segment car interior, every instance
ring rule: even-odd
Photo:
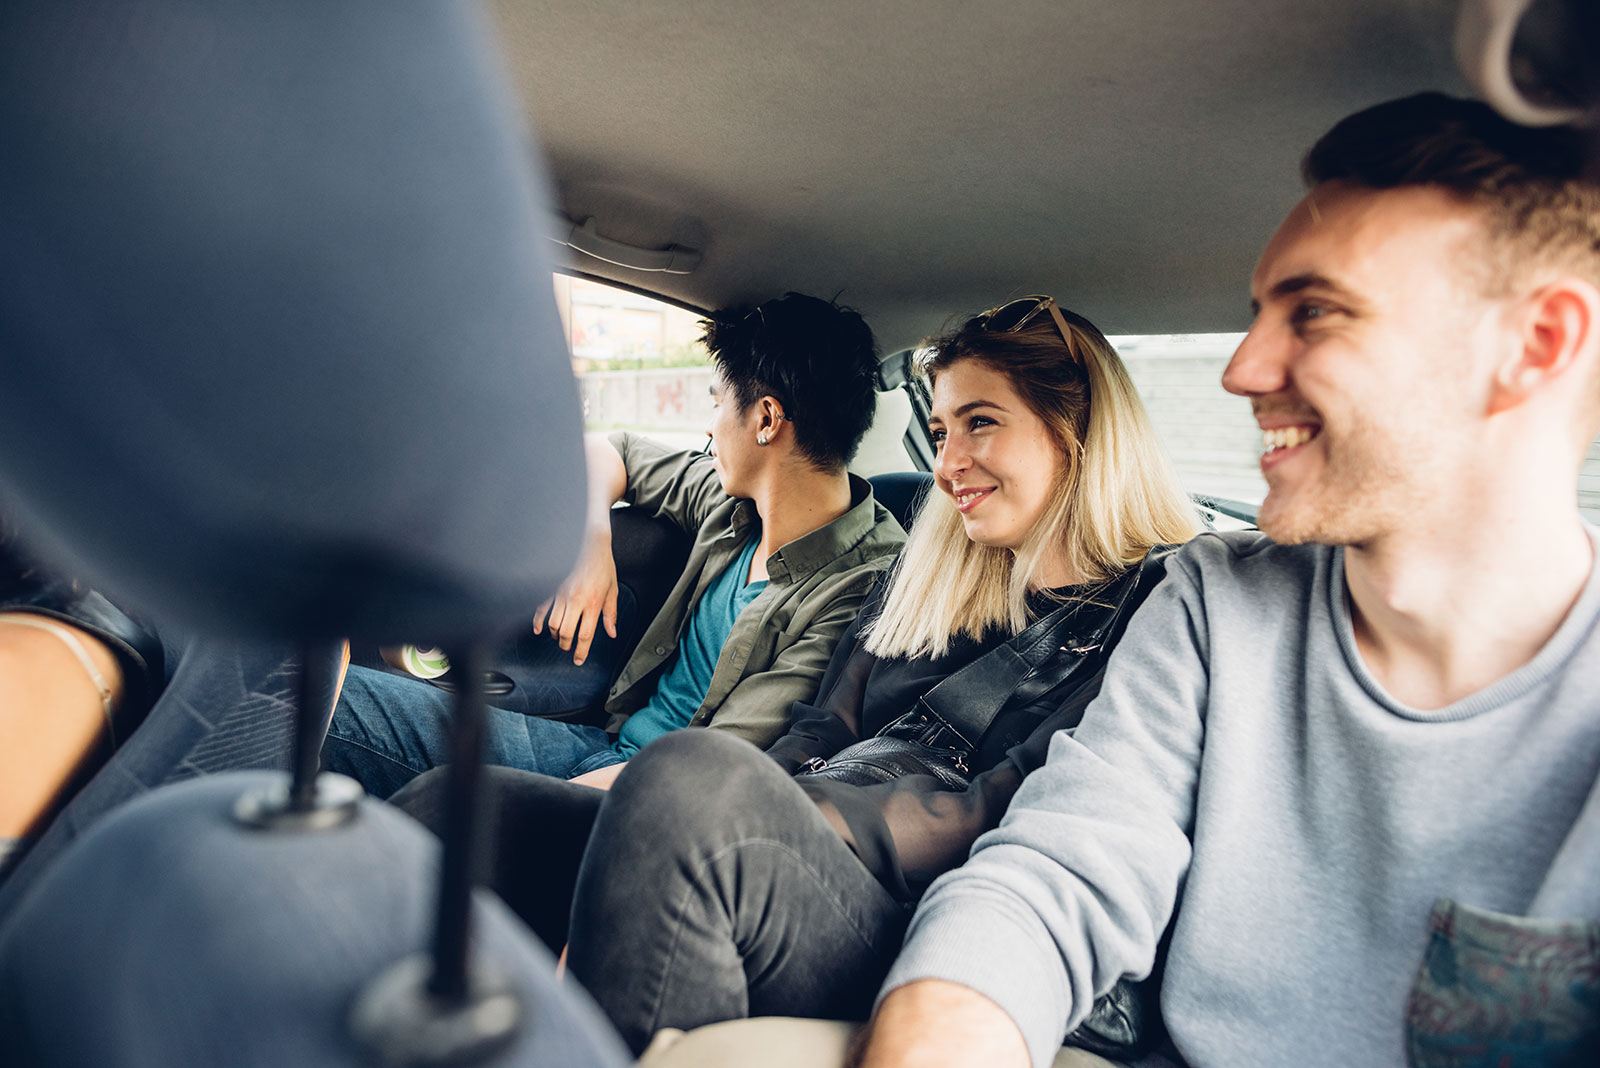
[[[510,626],[552,591],[574,555],[582,508],[581,415],[547,295],[550,270],[600,280],[702,313],[793,291],[837,299],[865,315],[882,350],[877,422],[854,465],[905,527],[932,479],[927,386],[912,370],[919,343],[951,321],[1027,293],[1049,293],[1111,335],[1220,334],[1248,327],[1251,267],[1277,222],[1302,195],[1297,162],[1315,135],[1357,108],[1425,89],[1483,97],[1520,122],[1593,121],[1600,96],[1593,9],[1583,0],[1345,0],[1341,2],[1024,0],[1000,6],[933,0],[775,8],[729,0],[428,2],[403,15],[378,2],[256,19],[240,5],[57,3],[0,14],[0,87],[0,156],[0,216],[17,223],[0,319],[8,376],[0,424],[0,497],[95,588],[185,624],[167,645],[167,687],[142,724],[0,873],[0,943],[32,916],[67,964],[14,954],[0,969],[0,1001],[51,998],[55,1011],[1,1020],[30,1064],[151,1063],[115,1026],[66,1040],[98,996],[143,1014],[164,982],[229,1022],[255,1011],[275,1021],[268,1039],[239,1037],[231,1063],[260,1063],[311,995],[286,997],[317,954],[252,977],[269,994],[253,1000],[216,977],[231,958],[245,971],[293,926],[193,890],[180,867],[228,867],[277,887],[281,880],[208,831],[157,871],[92,833],[132,804],[216,779],[270,813],[381,811],[376,801],[316,796],[315,755],[336,691],[342,638],[353,662],[392,671],[379,648],[400,640],[477,650],[454,670],[465,724],[488,679],[525,683]],[[464,803],[461,832],[441,863],[404,828],[364,852],[309,848],[292,861],[320,871],[318,892],[395,877],[408,916],[440,916],[420,945],[392,938],[304,987],[318,996],[389,976],[356,1041],[306,1040],[293,1063],[343,1064],[354,1047],[387,1064],[623,1063],[549,1019],[522,1020],[518,1039],[439,1039],[393,1021],[420,983],[383,967],[465,947],[468,920],[509,944],[514,918],[468,893],[476,838]],[[851,1029],[834,1023],[753,1021],[664,1037],[642,1061],[656,1068],[842,1057]],[[144,921],[182,907],[196,931],[160,967],[115,960],[72,920],[40,912],[40,885],[76,886],[75,906]],[[646,621],[667,596],[690,547],[677,529],[621,506],[611,513],[618,573]],[[1208,524],[1250,525],[1255,503],[1188,486]],[[544,959],[494,950],[489,971],[546,984]],[[195,951],[207,922],[250,930],[232,949]],[[1600,510],[1600,447],[1591,446],[1579,502]],[[505,991],[462,963],[458,974],[480,1008]],[[266,76],[229,62],[237,55],[290,57]],[[209,202],[163,194],[198,173]],[[67,285],[74,262],[92,262],[93,285]],[[149,828],[131,841],[170,850],[170,836]],[[50,186],[44,158],[83,182]],[[213,330],[239,345],[191,352]],[[325,1013],[304,1027],[336,1032],[345,1017]],[[229,114],[261,118],[261,130],[226,128]],[[161,817],[185,827],[200,808]]]

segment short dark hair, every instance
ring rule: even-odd
[[[875,410],[876,345],[870,328],[856,311],[833,302],[792,292],[754,307],[735,307],[716,312],[704,322],[703,340],[743,412],[764,394],[776,398],[793,425],[797,448],[806,459],[821,469],[841,469],[849,463],[872,421]]]
[[[1569,127],[1527,128],[1508,121],[1483,103],[1430,92],[1383,103],[1344,118],[1316,143],[1302,162],[1302,176],[1309,187],[1337,180],[1380,191],[1408,186],[1439,186],[1483,208],[1494,254],[1484,266],[1489,289],[1504,290],[1530,265],[1555,263],[1600,284],[1600,180],[1591,142],[1584,133]]]

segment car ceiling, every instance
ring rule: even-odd
[[[1365,105],[1421,89],[1466,90],[1450,56],[1455,0],[1028,0],[988,5],[947,0],[771,5],[738,0],[496,0],[494,20],[566,214],[612,239],[651,249],[677,244],[704,253],[688,275],[640,272],[569,253],[570,267],[705,309],[792,291],[839,298],[868,314],[886,351],[912,344],[953,315],[1031,292],[1048,291],[1113,334],[1238,330],[1248,325],[1248,273],[1275,225],[1301,194],[1297,162],[1311,143],[1338,118]]]

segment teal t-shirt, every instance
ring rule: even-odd
[[[693,611],[675,654],[651,699],[625,722],[612,748],[626,759],[655,738],[686,726],[703,702],[723,647],[739,614],[768,585],[765,580],[746,583],[758,540],[753,538],[727,568],[711,582]]]

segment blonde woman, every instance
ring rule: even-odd
[[[686,1028],[753,1013],[863,1019],[900,942],[910,910],[928,881],[963,862],[976,836],[994,825],[1056,731],[1073,727],[1098,686],[1106,651],[1161,567],[1143,562],[1155,546],[1184,541],[1198,530],[1195,513],[1168,468],[1123,364],[1097,328],[1047,297],[1004,304],[932,342],[923,369],[931,383],[936,492],[929,492],[894,571],[840,641],[814,702],[794,705],[791,730],[768,754],[710,731],[680,731],[642,750],[603,801],[542,777],[495,774],[502,843],[495,887],[554,946],[569,937],[569,968],[598,1000],[636,1052],[663,1026]],[[865,786],[828,779],[827,759],[899,719],[952,673],[1017,636],[1042,615],[1060,619],[1047,659],[1026,676],[958,762],[972,780],[919,774]]]

